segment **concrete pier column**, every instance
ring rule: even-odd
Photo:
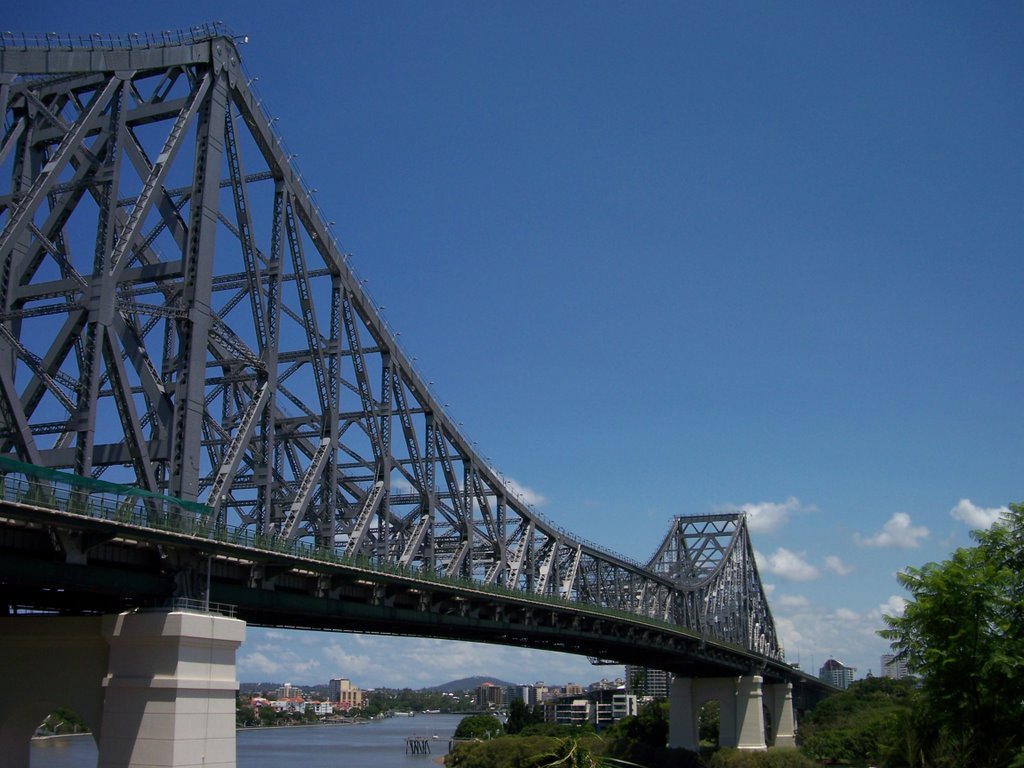
[[[681,748],[696,752],[699,748],[699,708],[694,706],[693,685],[693,680],[689,678],[676,677],[671,680],[669,698],[669,738],[668,747],[673,748]]]
[[[182,611],[126,613],[104,617],[103,632],[110,646],[109,671],[103,683],[106,692],[99,743],[99,768],[235,768],[235,697],[238,686],[235,674],[235,653],[244,638],[245,622],[217,615]]]
[[[763,701],[762,685],[763,679],[757,675],[739,677],[737,682],[736,691],[736,697],[738,721],[736,748],[743,750],[765,751],[767,748],[764,737],[764,720],[762,707]]]
[[[670,690],[669,717],[669,747],[682,748],[694,751],[699,750],[699,720],[702,706],[709,701],[718,701],[720,705],[719,716],[719,745],[725,747],[737,747],[737,678],[674,678]]]
[[[770,744],[774,746],[795,747],[795,720],[793,706],[792,683],[783,683],[765,686],[766,703],[772,718],[770,740]]]
[[[48,715],[59,707],[68,707],[85,721],[95,735],[100,731],[103,700],[102,683],[108,667],[108,647],[100,631],[101,617],[13,616],[0,618],[0,676],[9,694],[0,698],[0,763],[11,768],[30,768],[30,741],[36,729]]]

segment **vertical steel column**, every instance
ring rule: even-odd
[[[221,67],[198,116],[195,159],[187,241],[183,261],[184,280],[182,292],[188,315],[178,321],[179,344],[176,377],[174,413],[172,426],[169,494],[183,499],[196,500],[199,491],[200,455],[203,421],[206,409],[204,398],[207,352],[212,310],[211,303],[214,250],[217,221],[221,162],[224,143],[225,114],[228,102],[228,81],[226,73]],[[221,39],[210,42],[217,49],[224,44]]]

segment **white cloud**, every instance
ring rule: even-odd
[[[774,502],[749,503],[727,507],[729,509],[746,513],[748,526],[751,532],[758,533],[768,533],[776,531],[784,525],[792,514],[800,512],[812,512],[817,510],[814,506],[803,506],[797,497],[790,497],[782,503]]]
[[[784,608],[803,608],[808,607],[810,603],[807,598],[801,595],[781,595],[773,601],[774,604]]]
[[[284,671],[281,665],[270,658],[259,651],[241,655],[238,660],[238,666],[245,669],[260,675],[272,676],[277,675]]]
[[[952,517],[966,524],[972,529],[989,529],[1003,514],[1009,514],[1009,510],[1006,506],[994,508],[982,508],[975,505],[968,499],[964,498],[949,512]]]
[[[926,526],[913,526],[909,515],[902,512],[897,512],[885,523],[881,531],[869,537],[863,537],[856,533],[854,539],[858,545],[866,547],[889,548],[917,548],[920,544],[920,540],[928,537],[930,533]]]
[[[886,602],[878,606],[878,616],[889,615],[887,616],[899,617],[903,615],[907,602],[905,599],[899,596],[894,595],[889,597]]]
[[[761,570],[767,573],[779,576],[790,581],[809,581],[818,577],[819,573],[818,569],[806,561],[801,553],[795,553],[785,548],[780,547],[773,554],[765,556],[755,551],[755,556]]]
[[[528,505],[535,507],[543,506],[547,501],[546,497],[509,477],[504,477],[505,484],[512,493]]]
[[[838,620],[852,622],[860,621],[861,617],[856,611],[840,607],[834,613],[834,617]]]
[[[848,565],[839,557],[835,555],[827,555],[824,559],[824,564],[826,569],[835,573],[840,576],[844,576],[848,575],[854,571],[853,566]]]

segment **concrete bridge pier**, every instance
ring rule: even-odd
[[[10,768],[29,768],[29,741],[38,724],[59,705],[71,708],[90,725],[98,744],[98,768],[236,768],[235,737],[235,653],[244,638],[245,622],[215,614],[176,611],[126,613],[101,617],[7,617],[0,619],[0,673],[19,695],[0,700],[0,748]]]
[[[765,685],[765,700],[771,719],[769,738],[769,743],[774,746],[796,747],[795,732],[795,721],[793,705],[793,687],[791,683]]]
[[[719,742],[721,747],[733,747],[744,750],[763,751],[767,749],[763,710],[764,700],[763,679],[757,675],[732,678],[674,678],[670,688],[669,731],[669,747],[699,750],[699,717],[702,705],[716,699],[720,704],[720,723]],[[771,713],[772,732],[769,737],[773,744],[791,746],[795,744],[791,684],[768,686],[768,706]]]
[[[99,731],[103,706],[102,682],[108,668],[108,646],[101,633],[101,617],[72,617],[17,616],[0,618],[0,673],[8,693],[0,698],[0,752],[4,764],[13,768],[30,768],[30,740],[38,727],[48,715],[59,707],[69,707],[88,724],[95,734]]]

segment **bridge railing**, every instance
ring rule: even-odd
[[[0,34],[0,49],[7,48],[19,50],[37,49],[52,50],[101,50],[138,49],[196,43],[220,37],[235,37],[223,22],[213,22],[182,29],[165,30],[157,32],[121,34],[99,33],[61,33],[57,32],[33,33],[5,31]]]
[[[481,592],[554,607],[581,609],[613,618],[683,633],[699,639],[699,634],[660,619],[606,606],[574,602],[553,594],[533,593],[496,584],[485,584],[468,579],[447,576],[434,572],[371,559],[362,555],[346,556],[332,549],[300,540],[289,540],[275,533],[261,533],[246,527],[215,523],[210,507],[125,486],[35,466],[0,456],[0,499],[8,503],[44,508],[68,514],[103,520],[141,529],[160,531],[267,552],[406,578],[469,591]]]

